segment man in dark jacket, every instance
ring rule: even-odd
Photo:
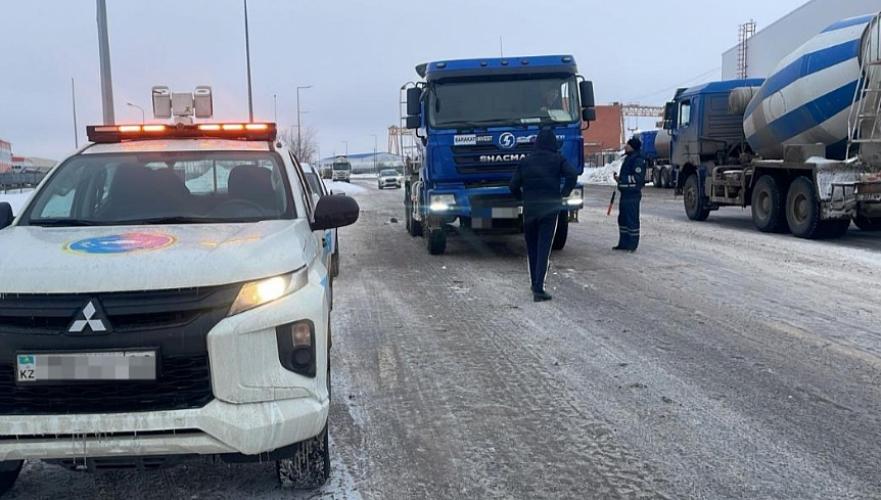
[[[620,174],[615,176],[621,196],[619,208],[619,243],[613,250],[635,252],[638,248],[640,237],[640,213],[641,191],[645,183],[645,161],[641,153],[642,142],[636,137],[632,137],[625,147],[625,159],[620,170]]]
[[[523,200],[524,212],[524,224],[533,294],[536,302],[551,300],[551,296],[543,290],[553,241],[564,198],[569,196],[576,184],[578,173],[559,152],[555,133],[549,129],[542,129],[538,136],[533,153],[519,163],[510,185],[511,191],[516,198]]]

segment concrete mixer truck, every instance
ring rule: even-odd
[[[642,151],[647,163],[646,182],[653,182],[655,187],[664,188],[670,188],[674,187],[678,173],[670,162],[670,155],[672,138],[669,130],[662,130],[641,131],[638,135],[642,143]]]
[[[750,207],[756,228],[765,232],[789,232],[800,238],[829,238],[844,235],[853,220],[862,230],[881,230],[881,45],[881,27],[878,14],[843,20],[833,24],[785,58],[767,80],[741,80],[711,83],[678,91],[673,101],[666,105],[664,128],[672,133],[671,162],[679,172],[675,191],[683,196],[686,213],[691,220],[705,221],[711,212],[725,206]]]

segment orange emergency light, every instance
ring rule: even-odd
[[[114,143],[133,140],[162,139],[188,139],[209,138],[254,141],[275,141],[277,134],[277,127],[275,123],[204,123],[200,124],[182,124],[172,125],[156,124],[134,125],[99,125],[87,127],[87,135],[89,140],[94,143]]]

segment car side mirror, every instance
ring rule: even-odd
[[[665,130],[672,130],[675,128],[675,124],[677,120],[677,106],[675,100],[670,102],[666,103],[665,108],[663,125]]]
[[[352,225],[359,219],[360,211],[358,203],[352,198],[348,196],[326,196],[319,199],[314,212],[314,221],[312,224],[312,230],[316,231],[337,228]]]
[[[591,122],[596,121],[596,108],[586,108],[582,110],[582,118],[584,122]]]
[[[0,229],[3,229],[11,225],[14,219],[13,211],[11,205],[7,202],[0,202]]]
[[[408,116],[419,116],[421,113],[421,109],[422,89],[418,87],[407,89],[406,95],[407,99],[407,112]]]
[[[581,104],[582,108],[594,108],[596,107],[593,83],[590,81],[581,81],[579,85],[581,98]]]

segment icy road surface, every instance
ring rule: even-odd
[[[518,236],[483,240],[454,238],[445,257],[429,257],[421,239],[410,239],[401,223],[403,191],[376,191],[373,181],[354,181],[367,191],[356,195],[363,207],[361,223],[341,231],[342,273],[335,285],[334,401],[330,413],[336,465],[331,483],[319,493],[291,493],[275,487],[273,465],[221,466],[193,464],[156,473],[75,474],[40,464],[29,464],[11,498],[273,499],[278,498],[388,499],[781,498],[816,499],[881,498],[881,234],[852,233],[838,242],[812,242],[754,231],[748,213],[734,208],[712,214],[708,223],[690,223],[669,190],[645,190],[642,248],[635,256],[611,252],[618,236],[614,217],[604,217],[611,187],[588,187],[589,205],[579,225],[571,227],[569,247],[555,256],[549,283],[554,302],[534,305],[528,290],[524,247]]]

